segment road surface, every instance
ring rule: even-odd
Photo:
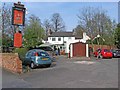
[[[96,60],[93,58],[89,61],[84,61],[72,59],[68,59],[65,57],[61,56],[60,55],[56,61],[56,65],[54,65],[49,68],[39,68],[35,69],[30,72],[19,75],[15,74],[13,74],[5,70],[3,70],[2,83],[3,88],[118,88],[118,59],[116,58],[110,59]]]

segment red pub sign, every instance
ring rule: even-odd
[[[22,46],[22,34],[18,32],[14,34],[14,47],[17,47],[18,48]]]
[[[25,8],[23,8],[13,7],[13,10],[12,15],[13,13],[12,18],[12,24],[15,25],[20,25],[24,26],[25,16]]]
[[[19,10],[14,10],[14,23],[12,24],[16,24],[21,25],[23,24],[23,12]]]

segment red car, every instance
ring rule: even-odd
[[[99,49],[98,49],[94,52],[94,56],[97,57]]]
[[[102,49],[100,53],[101,53],[101,58],[112,58],[113,55],[111,51],[110,53],[110,50],[106,49]],[[97,49],[94,53],[94,55],[96,58],[98,54],[98,50]]]

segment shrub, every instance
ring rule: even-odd
[[[15,48],[14,52],[17,53],[18,53],[20,60],[24,61],[25,55],[28,50],[27,48]]]

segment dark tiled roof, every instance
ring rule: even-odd
[[[82,39],[83,37],[84,36],[75,35],[75,39]]]
[[[50,35],[48,36],[50,37],[74,37],[73,32],[54,32]]]
[[[51,37],[75,37],[77,39],[81,39],[82,37],[83,36],[74,35],[73,32],[54,32],[50,35],[48,36]]]

